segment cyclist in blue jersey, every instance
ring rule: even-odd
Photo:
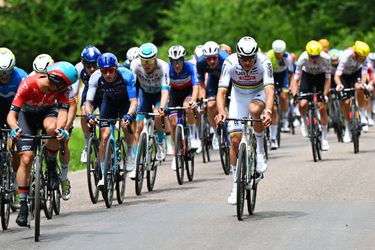
[[[89,87],[88,84],[90,76],[98,69],[97,64],[97,59],[101,53],[95,46],[89,45],[84,48],[81,54],[81,61],[75,65],[79,75],[78,83],[80,80],[83,82],[84,86],[81,97],[81,114],[86,116],[85,107],[84,109],[86,98],[87,92]],[[87,123],[86,117],[82,116],[81,119],[81,126],[83,133],[85,141],[85,146],[81,154],[81,162],[86,164],[87,158],[87,149],[88,141],[90,137],[89,129]],[[100,107],[102,100],[103,93],[101,91],[97,91],[94,100],[93,106],[94,110]]]
[[[121,125],[127,145],[127,162],[126,171],[132,171],[135,165],[134,160],[133,146],[134,138],[133,133],[130,133],[126,127],[130,126],[134,132],[134,124],[132,124],[134,120],[137,107],[137,99],[135,85],[135,78],[132,72],[128,69],[124,67],[118,67],[117,57],[111,53],[104,53],[99,56],[98,61],[99,70],[95,71],[91,76],[89,80],[89,88],[87,94],[85,106],[87,115],[87,119],[90,124],[95,123],[94,106],[94,102],[96,91],[100,89],[104,92],[103,99],[100,110],[100,119],[113,119],[122,118]],[[100,165],[103,171],[105,152],[105,148],[110,134],[110,130],[108,122],[100,122],[101,135],[101,139],[99,147],[99,157]],[[104,179],[102,177],[97,186],[102,186],[104,183]]]
[[[198,97],[199,85],[194,66],[193,64],[184,60],[186,53],[186,51],[184,47],[180,45],[175,45],[170,48],[168,52],[168,56],[170,60],[169,66],[170,88],[169,106],[175,107],[176,106],[181,106],[194,108],[196,105],[196,101]],[[200,145],[200,141],[197,137],[196,128],[194,115],[192,110],[186,110],[187,118],[187,124],[190,132],[189,137],[190,147],[197,149]],[[177,111],[169,113],[169,117],[171,126],[171,131],[173,142],[175,139],[175,130],[178,122]],[[176,169],[175,156],[172,161],[172,170]]]
[[[196,67],[197,69],[197,76],[200,83],[200,96],[211,99],[215,99],[217,93],[219,78],[220,78],[222,66],[225,60],[229,55],[226,51],[219,49],[219,45],[215,42],[211,41],[207,41],[203,46],[203,55],[198,58]],[[214,119],[218,113],[216,103],[216,101],[212,101],[207,103],[208,115],[208,120],[212,127],[216,127]],[[217,134],[216,129],[214,131],[214,136],[212,144],[214,150],[218,150],[219,146]],[[208,77],[206,85],[205,84],[205,73],[208,73]]]

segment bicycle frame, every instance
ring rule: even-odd
[[[155,124],[154,119],[148,118],[150,119],[144,119],[144,126],[140,136],[140,138],[142,138],[142,134],[146,134],[146,139],[147,137],[146,144],[146,166],[145,170],[150,170],[151,168],[151,158],[149,153],[150,145],[149,146],[150,140],[150,136],[152,137],[154,136]]]

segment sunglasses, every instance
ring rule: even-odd
[[[87,68],[97,68],[97,63],[93,62],[85,62],[87,61],[83,62],[84,66]]]
[[[0,71],[0,76],[7,76],[11,75],[12,71],[13,70],[6,70],[4,71]]]
[[[312,59],[319,59],[320,57],[320,55],[316,55],[316,56],[309,55],[309,58]]]
[[[253,56],[247,56],[249,57],[243,56],[242,56],[238,58],[242,61],[254,62],[256,60],[256,56],[255,55]]]
[[[108,74],[114,74],[116,70],[116,68],[114,67],[110,67],[112,68],[101,68],[100,70],[103,75]]]
[[[218,58],[218,56],[206,56],[205,59],[207,61],[217,60]]]
[[[367,58],[366,57],[358,55],[357,53],[354,53],[357,60],[362,61],[363,61]]]
[[[155,60],[153,59],[149,60],[145,59],[141,59],[141,64],[144,65],[150,65],[151,66],[155,64]]]
[[[175,60],[170,60],[170,61],[172,65],[172,66],[181,65],[179,66],[183,65],[184,61],[184,59],[179,59]]]
[[[65,85],[65,82],[63,78],[57,75],[53,74],[48,74],[48,77],[49,81],[53,83],[53,84],[60,85]]]

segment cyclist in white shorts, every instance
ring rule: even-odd
[[[229,107],[229,117],[234,118],[239,118],[248,117],[250,113],[252,118],[257,119],[261,118],[263,123],[255,122],[253,126],[257,144],[257,162],[256,171],[260,174],[266,171],[267,167],[265,159],[263,140],[264,134],[264,127],[268,127],[271,123],[272,108],[274,101],[274,84],[272,64],[268,57],[258,52],[258,47],[256,42],[252,37],[246,36],[239,40],[236,49],[236,53],[230,55],[224,62],[219,82],[219,87],[216,99],[217,99],[218,114],[215,118],[217,125],[223,124],[228,115],[224,111],[226,96],[230,82],[232,82],[231,99]],[[233,205],[237,203],[236,194],[236,166],[238,149],[242,134],[242,124],[229,121],[228,126],[231,142],[230,157],[231,169],[233,177],[233,186],[232,191],[228,199],[228,203]]]

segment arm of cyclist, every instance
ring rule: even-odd
[[[218,111],[218,115],[216,115],[215,120],[216,124],[218,125],[222,125],[226,119],[227,118],[227,114],[225,111],[225,106],[227,89],[225,88],[219,88],[217,92],[216,101]]]
[[[127,114],[125,114],[123,118],[124,122],[124,125],[127,126],[131,125],[133,123],[134,119],[138,104],[137,98],[131,98],[129,99],[130,103],[130,106]]]
[[[66,125],[64,129],[67,130],[69,130],[71,128],[75,118],[77,110],[77,98],[75,97],[69,100],[69,105],[68,116]]]
[[[15,106],[12,105],[7,117],[7,122],[11,130],[10,134],[10,138],[15,140],[19,139],[22,133],[22,129],[19,128],[18,123],[18,112],[20,111],[15,111]],[[16,108],[18,108],[17,106]]]

